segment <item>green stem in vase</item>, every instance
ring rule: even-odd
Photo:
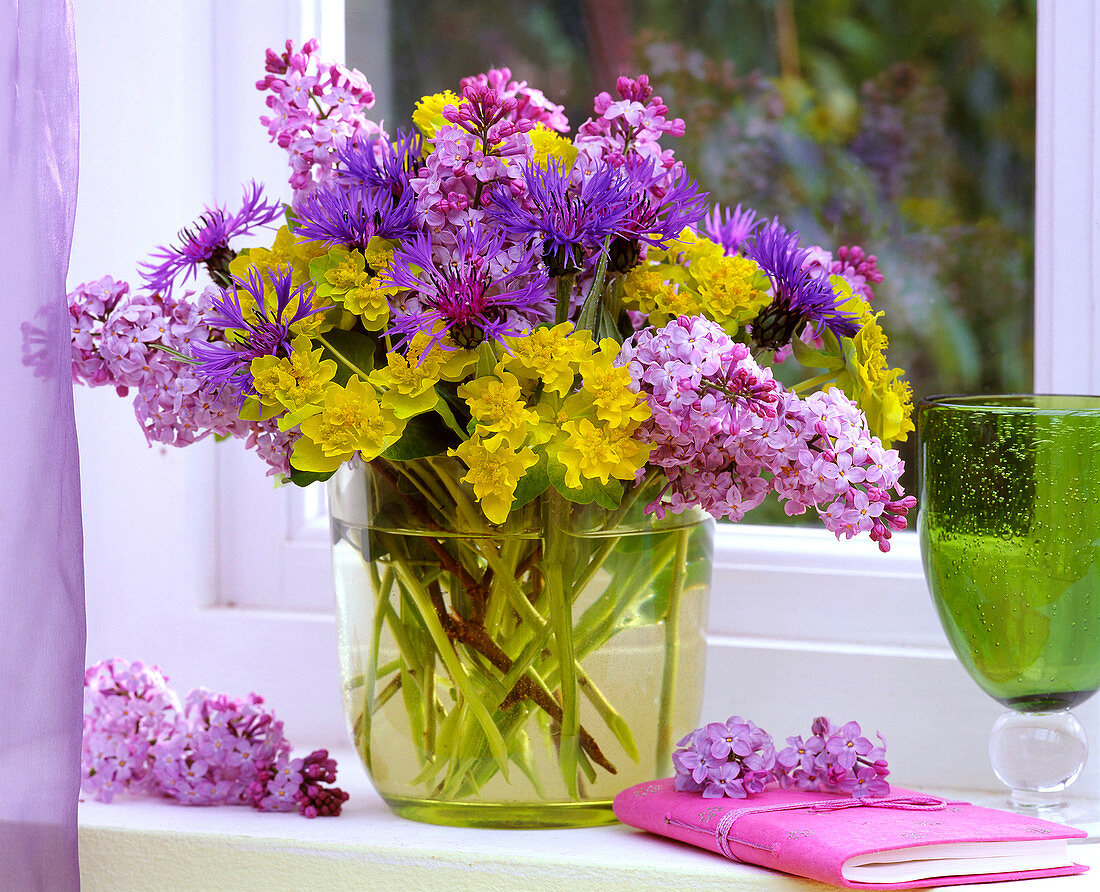
[[[561,710],[559,755],[562,774],[568,794],[575,799],[579,797],[578,780],[580,731],[579,716],[579,689],[574,656],[571,596],[565,585],[566,568],[570,565],[570,552],[567,529],[569,524],[570,504],[557,492],[549,491],[543,500],[544,512],[543,524],[544,544],[543,570],[549,607],[550,621],[554,631],[554,644],[558,659]]]
[[[676,533],[676,552],[673,559],[672,580],[667,610],[664,619],[664,662],[658,723],[656,762],[656,774],[662,774],[670,759],[673,741],[673,714],[676,697],[677,676],[680,645],[680,603],[684,587],[690,529],[684,528]]]

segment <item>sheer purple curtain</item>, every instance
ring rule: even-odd
[[[76,829],[85,633],[81,524],[65,286],[75,207],[77,170],[77,85],[71,4],[65,0],[0,0],[0,307],[0,819],[0,889],[61,891],[79,887]]]

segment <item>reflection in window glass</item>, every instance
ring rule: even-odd
[[[1034,0],[960,0],[946,5],[917,0],[834,0],[796,3],[791,0],[479,0],[459,2],[408,0],[387,5],[374,0],[348,0],[347,62],[389,86],[386,114],[391,122],[406,120],[419,96],[457,86],[459,78],[503,64],[565,107],[574,128],[590,115],[593,94],[612,89],[617,74],[646,72],[673,115],[685,119],[688,134],[672,145],[718,203],[744,203],[803,232],[803,244],[817,244],[835,253],[840,246],[858,245],[877,258],[884,280],[874,286],[874,306],[885,311],[893,364],[907,369],[916,397],[938,392],[1025,391],[1032,389],[1032,302],[1036,11]],[[390,49],[388,62],[363,49],[377,46],[376,28],[387,23]]]

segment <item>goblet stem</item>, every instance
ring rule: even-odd
[[[1066,789],[1077,779],[1087,759],[1088,745],[1083,726],[1069,710],[1047,712],[1027,712],[1005,711],[996,722],[990,735],[990,758],[994,772],[1011,790],[1010,802],[1013,810],[1055,820],[1067,804]]]

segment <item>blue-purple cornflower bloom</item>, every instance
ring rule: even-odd
[[[803,266],[811,250],[799,248],[799,233],[788,231],[777,223],[772,223],[759,231],[745,246],[744,254],[758,264],[770,278],[773,292],[772,303],[760,312],[752,324],[752,337],[755,344],[762,349],[776,349],[788,345],[806,324],[813,325],[815,334],[827,328],[838,336],[854,336],[860,328],[851,315],[838,310],[832,286],[827,276],[816,278]]]
[[[507,185],[498,184],[493,187],[487,216],[513,237],[541,238],[541,253],[549,274],[556,277],[581,272],[586,259],[600,249],[608,236],[617,234],[631,210],[630,185],[620,170],[600,162],[581,182],[579,188],[572,187],[571,169],[552,158],[545,167],[529,161],[523,169],[527,187],[527,196],[514,196]]]
[[[286,356],[292,353],[290,327],[303,319],[328,310],[332,307],[313,308],[313,288],[309,283],[293,289],[291,268],[277,268],[266,272],[276,299],[276,310],[272,314],[266,304],[264,279],[259,270],[252,266],[249,271],[247,281],[235,277],[233,289],[219,289],[212,302],[217,314],[207,320],[207,325],[224,329],[225,342],[197,342],[192,345],[192,355],[197,362],[193,369],[198,375],[215,384],[236,390],[238,406],[249,396],[255,395],[250,367],[252,360],[262,356]],[[244,290],[252,299],[251,318],[244,313],[238,290]]]
[[[549,316],[548,285],[546,275],[537,268],[537,259],[530,252],[504,274],[491,260],[502,254],[505,236],[502,231],[488,231],[476,223],[458,232],[454,249],[442,249],[451,255],[445,262],[435,257],[429,234],[420,233],[397,249],[384,280],[385,285],[415,292],[404,314],[398,315],[391,332],[401,335],[400,344],[405,344],[421,331],[431,337],[425,353],[448,337],[461,347],[471,349],[487,340],[497,340],[524,333],[524,321]]]
[[[195,276],[200,265],[205,265],[215,283],[222,287],[229,287],[231,280],[228,270],[229,263],[237,254],[228,246],[231,239],[248,234],[253,229],[270,224],[282,214],[282,205],[277,202],[269,202],[264,199],[261,187],[253,180],[244,190],[242,207],[236,214],[228,214],[224,206],[206,207],[204,212],[193,225],[179,232],[179,245],[159,246],[151,256],[151,262],[139,264],[141,276],[150,290],[168,297],[176,280],[181,276],[184,282]]]
[[[668,180],[666,185],[660,185],[668,176],[666,171],[655,168],[652,161],[631,156],[622,166],[632,189],[632,206],[620,235],[629,240],[646,243],[664,249],[669,241],[677,238],[685,227],[695,226],[706,213],[709,193],[701,192],[695,179],[691,178],[682,165]]]
[[[388,194],[396,201],[411,187],[410,179],[418,170],[422,147],[422,138],[418,131],[407,134],[403,131],[398,131],[398,135],[392,143],[388,140],[379,138],[346,145],[337,151],[338,164],[336,174],[341,183],[347,186],[362,186],[382,194]]]
[[[743,209],[739,203],[733,210],[716,205],[705,217],[705,229],[711,239],[722,246],[727,257],[738,253],[742,245],[764,222],[763,218],[757,218],[756,211],[750,208]]]
[[[319,187],[299,203],[294,210],[296,221],[295,235],[300,239],[323,242],[327,246],[339,245],[343,247],[365,249],[371,238],[376,236],[386,239],[397,240],[414,236],[420,229],[416,215],[415,196],[410,186],[398,196],[364,185],[343,186],[337,180],[330,180]]]

